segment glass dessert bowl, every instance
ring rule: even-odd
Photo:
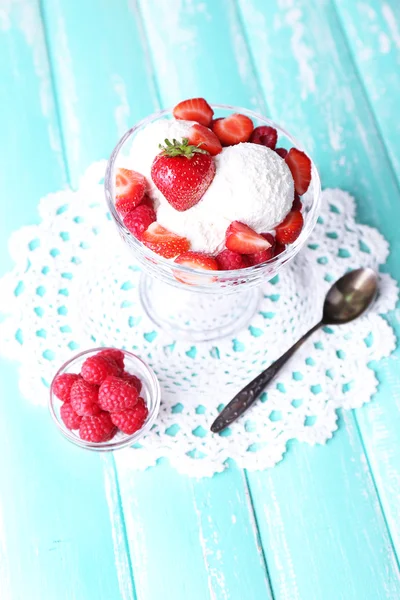
[[[61,366],[54,376],[50,389],[49,409],[54,422],[60,432],[67,440],[84,449],[101,452],[113,451],[135,444],[151,429],[159,413],[161,392],[158,380],[153,370],[139,357],[125,350],[101,347],[84,351],[76,355]]]
[[[292,260],[307,241],[318,218],[321,191],[319,175],[311,159],[311,181],[306,192],[301,197],[301,211],[303,222],[301,232],[293,242],[286,245],[279,244],[281,249],[264,262],[230,270],[204,270],[180,263],[157,254],[138,239],[126,225],[126,221],[117,209],[116,175],[119,169],[135,169],[136,165],[132,163],[132,149],[137,135],[158,121],[173,118],[173,111],[169,109],[157,112],[142,120],[125,134],[114,149],[107,166],[105,181],[105,193],[109,210],[121,237],[131,252],[134,260],[141,265],[140,298],[145,312],[157,326],[170,332],[174,337],[197,341],[208,341],[230,335],[247,324],[257,310],[261,292],[261,284],[273,278],[283,266]],[[295,148],[302,151],[302,145],[286,131],[270,120],[247,109],[225,105],[212,105],[215,120],[237,113],[251,119],[255,127],[265,126],[276,130],[280,150]],[[210,228],[213,228],[213,215],[210,216]]]

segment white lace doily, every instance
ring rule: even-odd
[[[247,382],[279,356],[320,317],[323,298],[331,283],[348,269],[363,266],[379,267],[388,257],[388,244],[377,230],[355,223],[355,202],[348,193],[338,190],[323,191],[321,216],[307,247],[272,281],[265,283],[260,308],[250,325],[232,338],[214,343],[191,344],[170,339],[146,318],[139,302],[137,291],[140,272],[119,239],[114,225],[107,216],[102,183],[106,163],[100,162],[89,168],[77,192],[68,190],[49,195],[39,202],[41,225],[22,228],[11,236],[10,249],[16,268],[1,279],[0,310],[6,316],[0,324],[0,347],[3,354],[20,362],[20,390],[30,402],[44,406],[48,398],[48,386],[56,369],[76,351],[100,345],[130,348],[150,363],[158,375],[162,389],[162,405],[157,423],[138,448],[122,450],[135,467],[143,468],[154,464],[159,457],[168,457],[178,471],[194,476],[207,476],[224,469],[227,458],[233,458],[239,466],[254,470],[273,466],[283,457],[288,440],[295,438],[311,444],[326,442],[336,428],[336,409],[358,407],[370,400],[377,387],[377,380],[369,362],[389,355],[395,347],[395,337],[390,327],[380,315],[395,307],[398,293],[394,280],[388,275],[381,274],[381,293],[373,309],[355,323],[318,332],[303,346],[251,410],[221,435],[210,434],[209,427],[221,408]]]

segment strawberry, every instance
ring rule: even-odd
[[[199,202],[214,178],[215,172],[215,164],[211,155],[204,150],[189,144],[188,138],[184,138],[182,142],[165,140],[165,146],[160,145],[162,152],[154,159],[151,170],[151,176],[154,183],[173,207],[179,211],[187,210]]]
[[[294,242],[298,237],[302,229],[303,225],[303,217],[300,211],[290,211],[286,217],[276,228],[276,239],[278,243],[285,244],[289,244]]]
[[[275,128],[267,126],[259,126],[254,129],[249,141],[256,144],[263,145],[271,149],[275,149],[278,137],[277,131]]]
[[[278,147],[280,148],[275,148],[275,152],[282,158],[283,158],[284,160],[288,153],[288,151],[284,148]]]
[[[228,146],[249,141],[251,135],[253,131],[253,123],[249,117],[236,113],[224,118],[215,120],[212,127],[213,132],[216,134],[223,146]]]
[[[228,249],[241,254],[252,254],[270,248],[271,243],[260,234],[257,233],[248,226],[238,221],[233,221],[226,231],[226,246]]]
[[[311,179],[311,161],[305,153],[295,148],[291,148],[286,157],[285,160],[290,170],[294,180],[295,190],[299,195],[303,195],[308,189]]]
[[[149,226],[152,223],[156,220],[156,214],[153,208],[145,204],[140,204],[138,207],[132,210],[124,217],[123,222],[126,227],[137,239],[141,240],[143,233]]]
[[[149,248],[156,253],[166,258],[173,258],[176,256],[189,250],[190,246],[190,242],[187,238],[181,237],[169,231],[156,222],[154,222],[149,227],[142,235],[142,242]]]
[[[302,207],[302,203],[299,195],[295,191],[294,198],[294,199],[291,210],[293,211],[296,210],[301,210]]]
[[[225,249],[216,256],[216,260],[218,264],[219,270],[234,270],[249,267],[248,257],[232,251],[228,249]]]
[[[198,252],[187,252],[178,256],[175,260],[176,263],[181,265],[195,269],[212,270],[218,270],[218,265],[216,259],[210,255],[204,253]]]
[[[116,195],[115,207],[122,218],[131,210],[140,204],[144,196],[147,185],[146,178],[142,175],[129,169],[119,168],[116,173],[115,189]]]
[[[212,109],[205,99],[201,98],[195,98],[182,101],[175,106],[173,110],[173,114],[176,119],[183,120],[196,121],[202,125],[206,126],[210,125],[214,113]]]
[[[193,145],[197,146],[206,151],[213,156],[218,154],[222,151],[222,147],[220,142],[218,138],[210,129],[199,124],[194,124],[191,128],[188,133],[189,143]]]

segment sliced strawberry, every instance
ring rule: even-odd
[[[222,120],[224,118],[222,117],[218,117],[220,118],[215,118],[211,120],[211,122],[208,127],[211,129],[213,129],[214,124],[218,121]]]
[[[278,137],[277,131],[275,128],[268,126],[259,126],[254,129],[252,133],[249,141],[256,144],[263,145],[271,149],[275,149]]]
[[[154,221],[142,235],[142,242],[150,249],[154,252],[166,258],[173,258],[178,255],[188,251],[190,247],[190,243],[188,239],[179,236],[169,231],[156,222]]]
[[[229,249],[225,249],[216,256],[216,262],[217,260],[219,270],[234,270],[248,267],[249,265],[248,256],[240,254]]]
[[[298,237],[302,229],[303,225],[303,217],[300,211],[290,211],[286,217],[276,228],[276,239],[278,243],[285,244],[289,244],[294,242]]]
[[[212,270],[210,271],[218,270],[218,265],[216,259],[210,255],[204,253],[198,252],[187,252],[180,255],[175,259],[175,263],[188,267],[195,269]]]
[[[238,221],[234,221],[228,228],[226,234],[226,246],[228,249],[241,254],[252,254],[270,248],[271,243],[260,234],[257,233],[248,226]]]
[[[131,170],[122,168],[118,168],[116,174],[116,178],[115,183],[116,187],[115,191],[116,195],[115,207],[122,218],[131,210],[140,204],[144,196],[147,185],[146,178],[141,174]]]
[[[301,197],[307,190],[311,181],[311,161],[305,153],[295,148],[291,148],[286,157],[285,160],[290,170],[294,180],[295,190]]]
[[[126,227],[137,239],[141,240],[144,233],[153,222],[156,221],[156,214],[153,208],[143,203],[128,213],[123,220]]]
[[[199,124],[195,124],[190,128],[188,135],[189,143],[193,145],[197,146],[206,151],[211,155],[214,156],[218,154],[222,151],[222,147],[220,142],[217,136],[208,128],[204,126]]]
[[[253,131],[253,123],[249,117],[236,113],[225,118],[219,119],[214,122],[212,128],[213,131],[217,136],[223,146],[228,146],[237,144],[241,142],[248,142]]]
[[[301,210],[302,208],[302,203],[299,195],[295,191],[294,198],[294,199],[291,210],[293,211],[296,210]]]
[[[176,119],[183,120],[196,121],[205,126],[210,125],[214,113],[211,107],[204,98],[194,98],[192,99],[184,100],[176,105],[173,110],[173,114]]]
[[[275,148],[275,152],[282,158],[283,158],[284,160],[288,153],[288,151],[284,148],[278,147],[280,148]]]

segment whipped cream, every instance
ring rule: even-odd
[[[192,250],[214,254],[224,248],[226,230],[232,221],[237,220],[246,224],[259,233],[268,232],[277,226],[291,209],[294,196],[294,182],[289,169],[284,160],[272,150],[264,146],[250,143],[243,143],[224,148],[220,154],[214,157],[216,165],[216,174],[211,184],[197,205],[183,212],[176,211],[152,182],[150,173],[153,160],[159,152],[159,145],[166,139],[187,137],[193,122],[161,119],[141,130],[133,141],[130,154],[130,167],[146,176],[149,182],[149,194],[155,202],[158,222],[167,229],[190,240]]]

